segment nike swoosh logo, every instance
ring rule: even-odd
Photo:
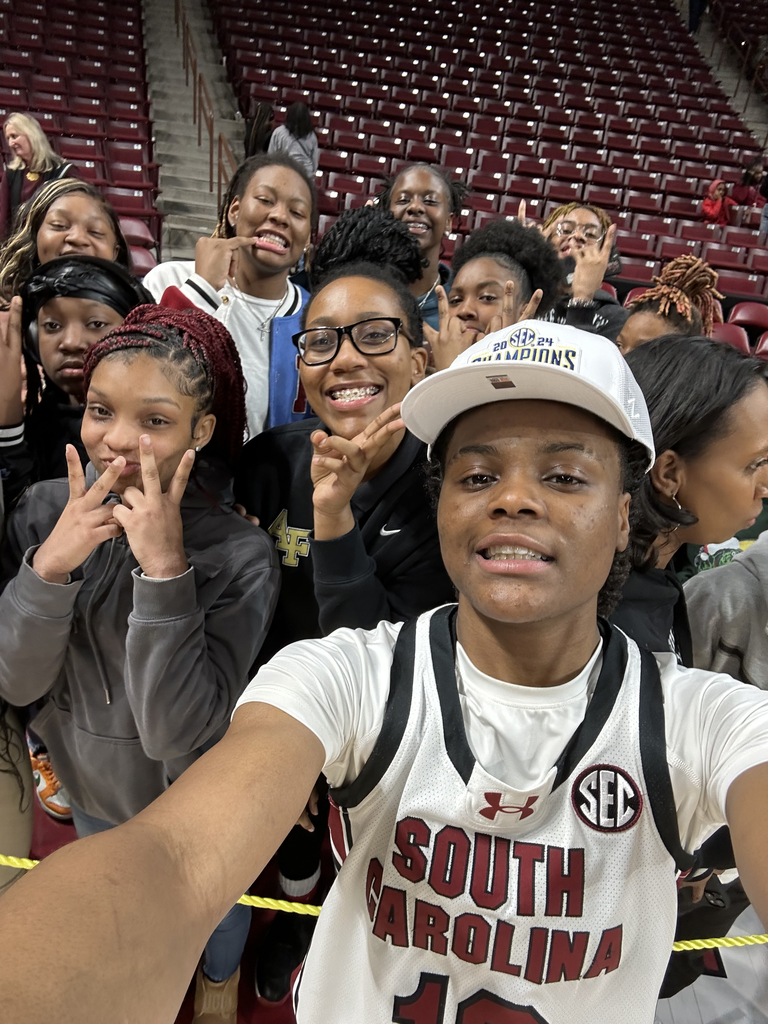
[[[381,536],[387,536],[399,533],[402,530],[398,529],[389,530],[385,528],[387,527],[382,527],[380,531]]]

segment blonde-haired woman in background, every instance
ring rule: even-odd
[[[6,118],[3,130],[11,158],[6,165],[0,189],[0,239],[4,238],[9,232],[18,207],[25,202],[45,183],[59,178],[76,176],[73,166],[65,161],[54,152],[38,121],[30,115],[14,112]]]

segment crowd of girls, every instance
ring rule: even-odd
[[[627,466],[640,481],[630,509],[631,537],[609,580],[612,621],[649,651],[665,652],[686,666],[726,668],[744,682],[767,689],[764,617],[767,561],[759,546],[714,583],[704,574],[683,588],[674,568],[681,551],[727,541],[759,520],[768,490],[768,387],[762,362],[708,338],[721,313],[716,273],[694,257],[680,257],[626,310],[601,285],[621,268],[610,217],[596,207],[574,203],[555,209],[541,226],[519,218],[494,221],[470,234],[449,263],[440,257],[467,195],[463,183],[429,164],[407,167],[364,207],[348,212],[318,241],[311,125],[295,110],[291,138],[270,134],[269,110],[254,112],[251,153],[232,178],[213,234],[198,241],[194,261],[161,263],[140,282],[132,275],[130,253],[113,210],[92,186],[56,173],[20,207],[0,255],[0,462],[5,515],[0,604],[0,817],[6,853],[29,853],[33,785],[51,815],[72,819],[79,838],[111,829],[142,811],[222,736],[253,671],[290,643],[409,619],[454,599],[425,482],[426,445],[405,428],[400,405],[417,383],[449,366],[471,346],[524,320],[575,328],[616,341],[646,399],[657,452],[653,467]],[[203,1024],[236,1020],[240,963],[251,913],[236,905],[212,934],[197,974],[196,1019]],[[306,813],[277,852],[280,894],[298,902],[322,899],[321,856],[328,806],[321,777]],[[252,985],[268,1005],[283,1001],[312,938],[312,919],[278,913],[261,948]],[[715,886],[713,871],[732,867],[728,835],[720,835],[700,856],[698,882]],[[690,957],[669,964],[666,995],[694,979],[702,966]],[[712,927],[727,928],[746,899],[737,879],[726,883],[731,911]],[[747,572],[758,597],[744,605],[739,572]],[[681,935],[694,902],[681,896]],[[16,874],[0,868],[0,886],[10,886]],[[740,657],[722,657],[736,643]]]

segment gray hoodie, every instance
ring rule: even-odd
[[[228,476],[221,467],[201,461],[181,503],[184,544],[190,567],[182,576],[166,580],[144,579],[124,535],[98,547],[63,586],[43,581],[30,566],[35,550],[49,535],[68,499],[67,480],[48,480],[31,486],[9,521],[2,576],[8,583],[0,597],[0,696],[16,705],[37,704],[31,725],[48,747],[54,768],[77,806],[89,814],[119,824],[148,805],[197,758],[223,735],[269,626],[278,595],[280,577],[274,547],[267,534],[234,512]],[[88,484],[96,478],[95,470],[88,466]]]
[[[696,574],[684,585],[684,590],[693,643],[694,666],[724,673],[768,691],[768,533],[764,533],[748,549],[735,557],[731,562]]]

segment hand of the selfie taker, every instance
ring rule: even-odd
[[[74,446],[68,443],[66,452],[69,486],[69,500],[51,533],[35,554],[32,565],[36,573],[48,582],[64,584],[74,570],[78,568],[101,543],[120,535],[122,529],[113,514],[118,506],[113,503],[103,504],[125,465],[125,460],[121,457],[116,459],[88,490],[79,456]]]
[[[255,238],[247,236],[236,236],[229,238],[219,238],[201,237],[198,241],[195,248],[195,272],[205,279],[212,287],[218,291],[222,289],[229,277],[234,277],[237,267],[237,261],[240,250],[255,244]]]
[[[316,816],[318,811],[318,793],[316,788],[314,788],[309,798],[309,800],[297,823],[308,832],[315,832],[315,827],[311,820],[310,815]]]
[[[167,489],[163,492],[149,435],[140,435],[139,446],[143,492],[135,487],[127,487],[122,497],[123,504],[115,508],[114,517],[124,529],[129,545],[145,576],[156,578],[172,578],[183,574],[189,568],[184,548],[180,505],[195,458],[194,450],[186,450]]]
[[[400,415],[400,402],[378,415],[355,439],[350,440],[318,430],[311,435],[313,450],[311,474],[314,487],[313,498],[315,513],[315,535],[318,536],[318,517],[332,519],[343,515],[347,520],[351,519],[350,501],[356,489],[363,480],[371,463],[394,433],[405,428]]]
[[[434,369],[441,370],[450,366],[457,356],[467,349],[476,341],[478,336],[474,333],[466,330],[462,321],[458,316],[451,316],[446,292],[442,286],[437,286],[436,291],[438,302],[439,324],[439,332],[432,331],[429,338],[432,351]]]
[[[17,296],[12,299],[9,312],[0,314],[0,427],[20,424],[23,419],[22,388],[22,299]]]
[[[576,249],[572,253],[575,263],[572,287],[573,298],[585,301],[591,301],[603,282],[610,257],[616,232],[616,225],[611,225],[608,230],[601,244],[588,244]]]
[[[258,527],[260,524],[260,519],[254,515],[249,514],[243,505],[237,503],[233,506],[236,513],[247,520],[253,525]]]

